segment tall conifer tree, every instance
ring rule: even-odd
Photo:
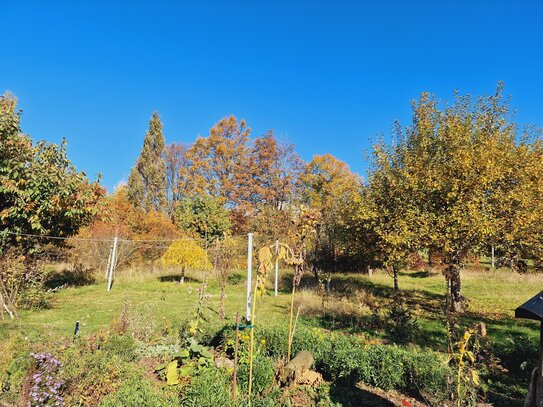
[[[161,122],[157,112],[154,112],[149,124],[149,129],[146,134],[141,152],[136,163],[131,172],[128,181],[128,197],[130,201],[134,206],[142,208],[147,211],[154,210],[161,211],[165,209],[166,205],[166,166],[163,157],[165,145]]]

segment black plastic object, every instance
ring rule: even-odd
[[[533,319],[531,320],[543,321],[543,290],[540,293],[531,298],[523,304],[515,309],[515,317],[518,318]]]

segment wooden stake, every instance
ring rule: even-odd
[[[276,240],[276,252],[275,271],[275,295],[277,298],[278,294],[278,270],[279,272],[278,266],[279,246],[279,240]]]
[[[251,306],[252,306],[251,302],[252,270],[252,260],[253,238],[253,233],[248,233],[248,245],[247,268],[247,286],[246,309],[246,320],[250,322],[251,314]]]
[[[236,325],[235,334],[234,357],[234,364],[233,381],[232,388],[233,398],[234,402],[236,400],[237,384],[237,373],[238,357],[239,335],[239,328],[240,316],[238,311],[236,314]]]

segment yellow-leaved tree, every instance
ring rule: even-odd
[[[183,282],[185,277],[186,269],[191,268],[203,270],[207,271],[212,269],[212,265],[205,250],[194,240],[189,238],[174,241],[169,246],[162,258],[163,265],[178,266],[181,268],[181,282]]]

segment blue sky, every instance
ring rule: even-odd
[[[0,63],[0,92],[10,90],[17,96],[24,111],[22,126],[33,138],[57,142],[67,137],[69,154],[76,166],[92,177],[102,172],[104,185],[110,188],[127,176],[138,155],[151,113],[157,109],[163,121],[166,141],[190,142],[198,135],[205,135],[216,121],[230,114],[246,119],[255,136],[273,128],[278,136],[295,144],[303,159],[328,152],[347,162],[353,170],[363,173],[368,166],[363,154],[380,133],[388,133],[395,118],[407,124],[410,118],[410,101],[427,90],[446,100],[455,89],[474,95],[492,93],[498,80],[504,80],[519,122],[543,126],[543,1],[307,1],[237,1],[149,2],[139,1],[33,2],[0,0],[2,39]]]

